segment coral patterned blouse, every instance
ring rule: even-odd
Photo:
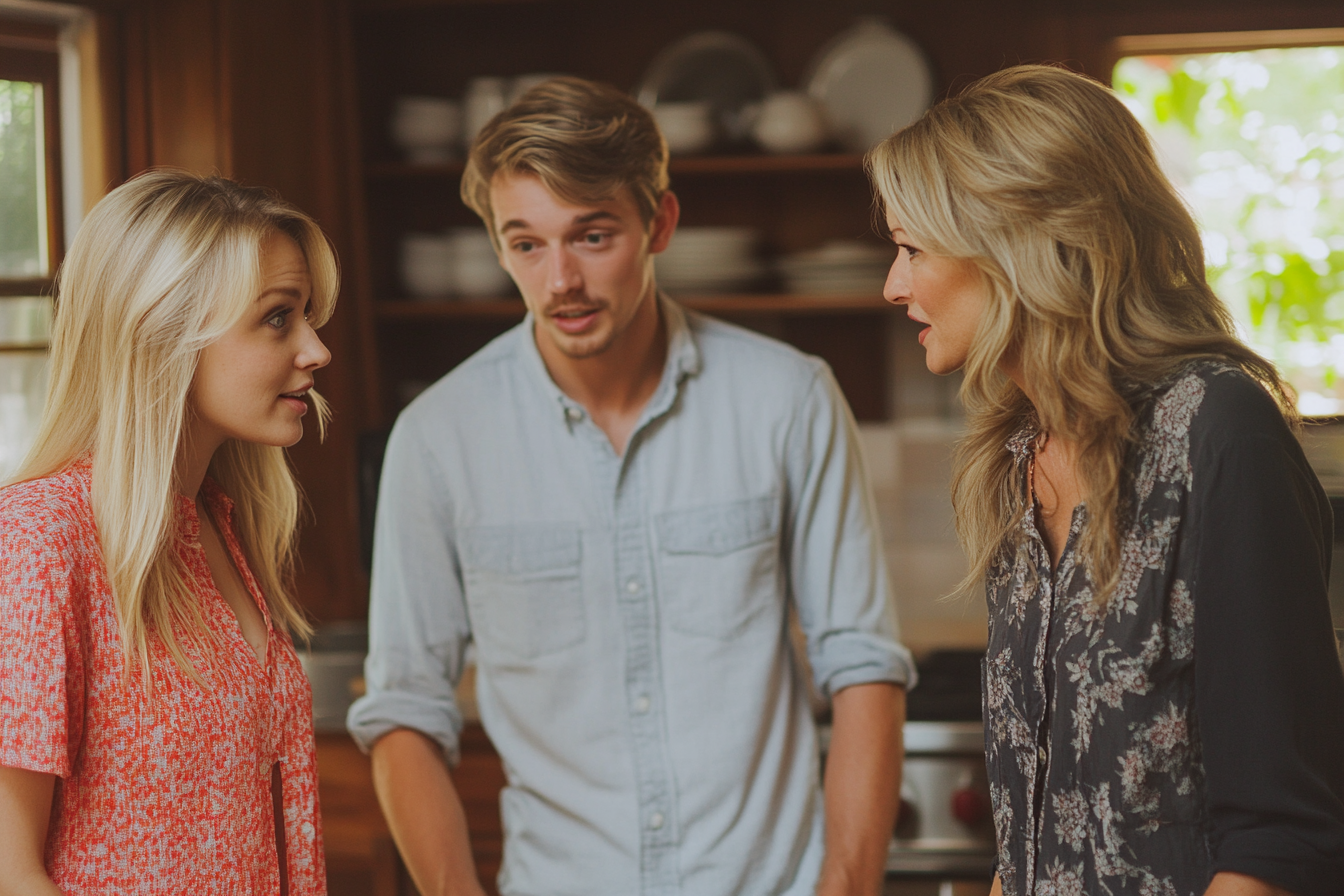
[[[0,489],[0,765],[59,775],[46,845],[46,871],[62,893],[211,894],[276,894],[281,890],[271,780],[277,762],[282,782],[288,893],[298,896],[325,894],[310,689],[289,638],[272,627],[267,607],[233,531],[231,501],[209,479],[203,492],[238,571],[267,621],[268,639],[264,666],[244,638],[232,610],[214,586],[201,542],[194,502],[182,497],[179,506],[180,549],[194,580],[204,613],[223,646],[213,659],[184,639],[184,649],[208,687],[204,690],[178,668],[160,642],[152,645],[153,699],[145,697],[138,668],[125,680],[117,625],[89,499],[91,468],[86,460],[58,474]]]

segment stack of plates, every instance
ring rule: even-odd
[[[742,290],[756,287],[768,269],[755,255],[760,233],[751,227],[682,227],[676,231],[667,249],[655,258],[655,268],[658,284],[669,292],[698,293]]]
[[[863,295],[880,296],[888,271],[894,259],[894,247],[885,247],[855,240],[839,240],[826,243],[821,248],[785,256],[779,260],[778,265],[788,292],[800,294]]]

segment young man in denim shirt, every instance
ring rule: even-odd
[[[656,292],[652,260],[671,240],[680,209],[667,184],[667,150],[650,115],[623,93],[566,77],[535,87],[479,134],[463,178],[463,199],[481,215],[529,310],[527,318],[427,390],[400,415],[387,449],[377,520],[366,695],[350,710],[350,731],[372,753],[376,787],[403,855],[422,893],[480,893],[463,810],[447,769],[456,759],[462,718],[453,698],[468,641],[475,642],[480,716],[509,773],[500,804],[507,838],[499,884],[503,894],[692,894],[696,896],[878,894],[899,795],[904,688],[913,683],[913,665],[900,643],[852,417],[826,365],[782,344],[687,311]],[[823,796],[808,688],[789,648],[789,607],[805,631],[814,684],[833,702],[833,731]]]

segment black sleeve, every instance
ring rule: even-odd
[[[1214,870],[1249,875],[1303,896],[1344,895],[1344,681],[1327,598],[1332,522],[1328,502],[1296,443],[1262,392],[1232,414],[1231,425],[1214,425],[1192,456],[1195,535],[1198,547],[1194,592],[1196,611],[1196,708],[1205,768]]]

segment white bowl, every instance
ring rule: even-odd
[[[765,100],[752,131],[753,137],[766,151],[777,154],[809,153],[820,149],[830,138],[824,111],[818,101],[803,92],[785,91],[772,94]]]
[[[391,123],[392,137],[397,146],[403,150],[412,161],[422,163],[446,161],[455,156],[462,134],[462,107],[454,100],[432,97],[407,96],[398,98]]]
[[[712,146],[716,136],[710,103],[704,101],[690,102],[661,103],[653,107],[652,112],[666,141],[671,154],[688,154],[704,151]]]

